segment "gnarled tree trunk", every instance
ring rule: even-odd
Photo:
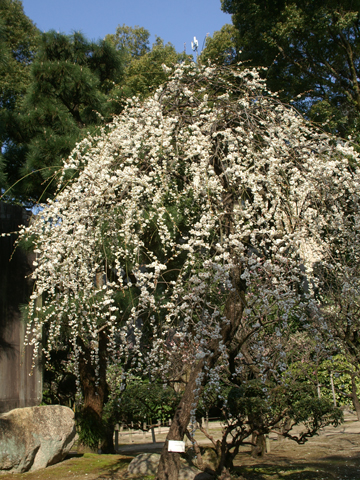
[[[91,352],[89,348],[79,339],[82,352],[79,359],[79,372],[80,382],[84,400],[81,414],[82,416],[100,427],[102,423],[102,419],[103,407],[107,397],[107,390],[106,375],[107,363],[106,356],[108,339],[104,331],[99,332],[99,365],[98,376],[96,376],[95,370],[96,366],[92,363]],[[112,438],[113,432],[111,428],[111,432],[107,434],[104,431],[105,437],[102,441],[101,448],[103,452],[110,453],[114,453],[114,447]]]
[[[174,417],[162,451],[157,476],[157,480],[177,480],[180,467],[180,454],[176,453],[168,452],[168,440],[183,440],[185,432],[190,420],[191,412],[198,401],[202,389],[206,381],[205,374],[200,385],[195,382],[206,366],[207,370],[211,370],[221,356],[221,351],[219,348],[219,341],[214,341],[208,346],[212,353],[205,359],[200,360],[193,368]],[[222,327],[221,334],[223,343],[229,348],[237,334],[240,326],[243,310],[245,305],[244,298],[244,294],[246,285],[240,277],[241,271],[239,267],[232,272],[232,281],[235,291],[230,294],[227,300],[224,313],[229,322],[224,323]],[[197,388],[197,393],[195,398],[195,391]]]

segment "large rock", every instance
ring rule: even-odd
[[[160,458],[160,454],[150,453],[145,453],[137,456],[131,461],[128,467],[128,473],[135,475],[141,475],[145,476],[150,475],[156,475]],[[182,464],[179,473],[178,480],[212,480],[213,477],[204,472],[201,471],[194,467],[189,465],[185,459],[181,459]]]
[[[158,466],[160,459],[160,454],[153,453],[153,454],[149,453],[145,453],[136,456],[130,463],[128,467],[128,473],[136,475],[155,475],[157,472]]]
[[[19,473],[41,469],[63,460],[74,443],[76,431],[73,411],[67,407],[56,405],[47,406],[31,407],[15,409],[0,416],[0,473]]]
[[[205,447],[201,446],[200,451],[203,464],[203,470],[209,470],[216,471],[219,465],[219,459],[214,449],[210,447]],[[189,464],[194,466],[198,469],[198,460],[193,449],[192,448],[187,450],[186,455],[187,460]]]

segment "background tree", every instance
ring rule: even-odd
[[[139,95],[143,98],[155,91],[158,87],[168,79],[168,75],[161,66],[164,64],[170,67],[174,64],[187,60],[189,57],[183,53],[178,53],[169,41],[166,45],[161,38],[156,36],[156,40],[150,49],[150,32],[142,27],[137,26],[131,27],[124,25],[118,27],[115,34],[107,35],[106,39],[112,43],[117,49],[121,49],[125,52],[126,62],[126,68],[124,81],[117,89],[118,98],[124,99]]]
[[[343,136],[358,135],[360,103],[359,68],[359,20],[360,3],[356,1],[296,1],[292,0],[288,2],[281,0],[270,3],[262,0],[252,0],[248,2],[241,0],[222,0],[222,11],[232,14],[233,23],[238,32],[238,48],[242,50],[240,58],[249,65],[268,67],[267,80],[271,90],[281,92],[281,98],[287,101],[294,99],[298,107],[311,119],[320,122],[327,121],[329,130]],[[302,99],[296,99],[297,95],[302,95]]]
[[[334,366],[337,372],[348,375],[350,379],[350,390],[347,394],[351,399],[358,418],[360,418],[360,401],[358,393],[358,381],[360,374],[359,302],[360,294],[359,284],[360,274],[357,252],[352,247],[350,238],[345,237],[337,241],[333,248],[329,247],[332,257],[336,263],[335,268],[321,262],[315,267],[317,278],[317,287],[320,291],[319,300],[323,313],[325,322],[322,326],[321,332],[324,339],[328,344],[333,345],[334,350],[341,353],[345,361]],[[349,223],[355,225],[357,217],[348,212],[344,219],[338,219],[335,229],[344,228],[344,224]],[[330,224],[326,227],[330,235],[334,235],[334,226]]]
[[[183,53],[178,53],[170,42],[164,45],[163,41],[160,37],[156,37],[156,41],[153,45],[151,50],[141,56],[134,56],[126,69],[126,74],[124,84],[121,89],[122,95],[128,98],[138,94],[143,98],[155,91],[161,84],[165,83],[170,75],[164,70],[163,65],[170,67],[189,58]]]
[[[30,67],[37,49],[39,36],[39,32],[33,23],[24,13],[21,1],[17,0],[0,0],[0,51],[1,55],[0,64],[0,144],[1,150],[7,146],[9,142],[9,115],[17,113],[22,100],[31,81]],[[5,188],[7,184],[6,179],[7,165],[0,152],[0,188]]]
[[[199,58],[200,62],[205,64],[209,61],[214,64],[227,65],[237,63],[240,59],[239,44],[238,33],[234,25],[225,24],[220,31],[214,32],[213,37],[210,36],[206,37],[205,46]]]
[[[121,384],[119,389],[114,389],[111,396],[112,397],[105,406],[105,416],[112,416],[114,420],[114,424],[121,423],[129,427],[146,431],[151,430],[153,434],[153,439],[155,442],[155,434],[154,429],[159,421],[163,424],[173,417],[177,405],[180,397],[171,387],[162,383],[152,382],[136,377],[129,376],[125,385]],[[118,374],[115,368],[114,372]]]
[[[143,101],[132,99],[125,111],[90,142],[84,139],[64,165],[67,170],[80,170],[78,177],[63,189],[23,233],[32,239],[38,257],[34,274],[36,283],[29,307],[28,339],[37,349],[44,330],[48,333],[42,349],[47,358],[64,334],[73,347],[71,362],[84,395],[84,406],[101,418],[106,394],[106,371],[109,357],[119,358],[128,370],[141,370],[143,375],[158,375],[165,383],[173,367],[172,359],[180,357],[190,367],[185,388],[175,413],[167,439],[181,441],[195,412],[204,385],[219,382],[221,369],[228,368],[232,375],[241,376],[245,340],[251,344],[260,384],[266,385],[270,352],[277,351],[272,371],[280,377],[286,370],[286,351],[282,338],[293,324],[307,329],[310,321],[321,325],[325,319],[312,284],[321,288],[314,265],[324,264],[331,268],[333,249],[339,244],[351,246],[351,256],[359,256],[356,222],[360,214],[358,156],[349,145],[314,128],[295,112],[266,91],[257,71],[196,65],[192,63],[174,67],[171,79],[152,96]],[[158,478],[176,479],[180,465],[179,455],[168,452],[166,441],[159,465]],[[39,294],[45,297],[42,308],[35,305]],[[348,265],[337,266],[345,272]]]
[[[127,66],[133,58],[138,58],[144,55],[150,51],[150,44],[149,40],[150,36],[150,32],[143,27],[136,26],[132,27],[123,24],[122,26],[118,26],[115,34],[109,34],[104,38],[113,44],[117,50],[120,50],[125,52]]]
[[[120,108],[112,93],[115,83],[121,81],[123,73],[122,51],[116,51],[107,41],[89,42],[80,32],[69,36],[50,31],[41,35],[37,54],[31,65],[31,81],[21,102],[21,109],[9,114],[7,128],[9,137],[4,155],[8,180],[12,184],[24,177],[15,193],[35,203],[44,194],[49,197],[54,193],[55,185],[53,179],[77,142],[101,125],[111,120],[113,114],[118,112]]]

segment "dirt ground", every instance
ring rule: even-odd
[[[278,441],[277,435],[270,435],[270,452],[263,458],[255,459],[250,456],[250,447],[243,447],[235,461],[236,469],[233,479],[263,480],[360,480],[360,423],[354,415],[346,414],[344,423],[337,428],[327,427],[321,431],[319,435],[310,439],[305,445],[298,445],[294,442],[289,440]],[[0,480],[123,480],[136,478],[127,475],[127,465],[136,454],[144,452],[160,452],[166,432],[164,428],[157,436],[157,443],[152,445],[142,433],[133,434],[126,441],[126,432],[120,438],[119,455],[101,455],[87,454],[83,456],[72,455],[62,463],[37,472],[8,475],[1,475]],[[220,424],[211,424],[210,433],[215,434],[220,431]],[[200,443],[205,443],[205,438],[199,438]]]

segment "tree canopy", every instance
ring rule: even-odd
[[[165,64],[170,67],[174,64],[187,60],[188,56],[183,53],[178,53],[170,42],[164,44],[164,40],[157,36],[155,41],[151,48],[149,40],[150,36],[150,32],[142,27],[137,26],[133,27],[124,25],[118,26],[115,34],[108,34],[105,39],[112,43],[118,49],[124,51],[126,67],[124,79],[118,90],[118,98],[125,99],[134,96],[140,96],[143,98],[155,91],[159,86],[167,80],[168,75],[161,66]]]
[[[9,143],[9,114],[16,111],[31,81],[30,67],[37,49],[39,36],[39,32],[33,23],[24,13],[21,1],[17,0],[0,0],[0,52],[1,56],[0,63],[0,146],[1,150]],[[7,171],[6,164],[0,152],[0,189],[5,189],[7,185]]]
[[[141,56],[134,56],[127,67],[124,82],[121,88],[122,95],[128,98],[137,95],[143,98],[154,92],[156,89],[168,79],[168,73],[164,70],[163,65],[170,67],[189,58],[183,53],[178,53],[169,41],[166,45],[160,37],[156,37],[156,41],[152,46],[151,50],[145,53]]]
[[[328,121],[330,130],[344,136],[350,134],[357,135],[360,109],[359,65],[359,21],[360,3],[356,1],[340,0],[314,1],[280,0],[270,3],[263,0],[222,0],[222,10],[232,14],[233,23],[238,32],[238,48],[242,51],[240,59],[247,62],[251,65],[268,67],[267,78],[270,89],[274,91],[281,91],[282,98],[288,101],[302,94],[302,99],[295,102],[310,118],[319,122]]]
[[[7,128],[9,137],[5,154],[6,170],[10,185],[25,176],[19,185],[19,190],[13,190],[24,197],[37,201],[45,191],[46,196],[53,194],[55,186],[52,179],[77,142],[98,126],[110,120],[113,114],[120,111],[119,103],[110,95],[116,83],[121,81],[123,74],[123,65],[122,52],[117,50],[107,41],[90,42],[81,34],[66,35],[51,31],[41,35],[38,50],[32,63],[30,81],[25,94],[21,99],[21,108],[9,115]]]
[[[174,67],[169,81],[146,100],[132,99],[123,113],[97,135],[83,140],[64,163],[64,171],[79,171],[76,180],[65,186],[54,201],[50,201],[22,235],[32,239],[37,256],[33,277],[36,283],[29,307],[28,339],[38,349],[45,329],[43,349],[46,356],[65,339],[72,344],[74,354],[70,357],[87,401],[101,416],[107,360],[109,355],[150,376],[157,375],[168,381],[176,364],[187,368],[188,381],[167,438],[182,440],[205,383],[216,385],[225,369],[232,381],[240,380],[250,357],[256,362],[258,381],[266,387],[267,378],[280,383],[286,367],[286,346],[290,328],[311,329],[311,325],[327,327],[317,296],[322,287],[315,265],[321,265],[330,272],[336,265],[343,290],[347,289],[350,272],[342,260],[344,251],[348,260],[359,261],[357,225],[360,217],[358,156],[351,146],[312,127],[294,110],[283,105],[276,96],[267,92],[256,70],[183,64]],[[176,455],[169,455],[165,444],[159,469],[159,477],[175,478],[180,461]],[[43,306],[39,306],[35,299],[44,294]],[[357,277],[350,280],[358,286]]]
[[[213,37],[210,36],[206,37],[205,46],[200,56],[200,62],[205,64],[209,61],[214,64],[227,65],[237,63],[240,58],[238,47],[238,36],[236,28],[232,25],[226,24],[218,31],[214,32]]]
[[[115,34],[108,34],[105,38],[114,45],[116,49],[124,51],[127,58],[127,64],[131,61],[132,58],[138,58],[144,55],[150,51],[150,44],[149,40],[150,36],[150,32],[143,27],[136,26],[132,27],[124,24],[121,26],[119,25],[116,30]]]

